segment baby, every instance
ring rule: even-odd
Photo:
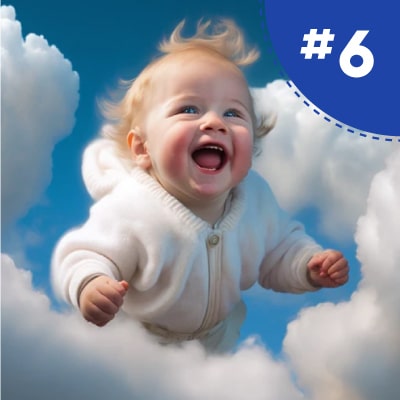
[[[52,274],[55,289],[69,302],[78,308],[86,320],[100,326],[107,324],[121,308],[128,315],[137,320],[162,343],[177,343],[187,340],[199,340],[209,351],[228,352],[235,344],[246,312],[240,294],[258,282],[262,287],[279,291],[297,293],[342,285],[348,280],[348,263],[339,251],[323,250],[305,233],[301,224],[292,220],[279,207],[267,183],[251,169],[252,160],[258,141],[272,128],[264,122],[257,122],[249,89],[240,67],[254,62],[258,56],[257,50],[247,48],[242,33],[233,22],[224,20],[209,34],[210,22],[199,23],[196,34],[189,38],[182,37],[182,23],[160,47],[163,54],[147,66],[132,83],[120,103],[106,106],[106,113],[114,122],[107,138],[89,146],[84,159],[84,174],[89,190],[95,192],[92,176],[101,175],[101,149],[108,148],[108,155],[125,172],[106,189],[97,190],[98,201],[92,206],[89,217],[84,225],[68,233],[60,240],[53,255]]]

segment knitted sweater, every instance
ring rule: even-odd
[[[88,220],[83,225],[65,234],[56,247],[52,262],[52,278],[55,289],[65,300],[78,307],[78,298],[82,284],[95,275],[104,274],[119,280],[123,279],[129,282],[130,287],[125,297],[123,308],[126,313],[138,320],[159,326],[173,332],[194,332],[208,330],[225,318],[240,301],[242,291],[250,288],[257,282],[266,289],[297,293],[315,290],[308,282],[306,276],[307,262],[320,248],[305,232],[301,224],[292,220],[279,207],[268,185],[254,170],[232,191],[230,206],[219,223],[213,226],[198,217],[167,192],[147,173],[136,167],[126,174],[105,195],[92,206]]]

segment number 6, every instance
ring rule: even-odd
[[[353,78],[360,78],[365,76],[372,70],[374,63],[374,57],[371,51],[366,47],[361,45],[361,43],[365,38],[369,32],[368,30],[357,30],[354,34],[341,53],[339,59],[339,63],[342,70],[345,74]],[[362,59],[362,64],[356,67],[351,64],[351,57],[359,55]]]

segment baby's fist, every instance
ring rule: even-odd
[[[331,288],[340,286],[344,284],[348,281],[349,270],[348,263],[341,252],[334,250],[326,250],[314,255],[309,262],[307,266],[308,268],[308,279],[313,286]]]
[[[119,310],[122,305],[124,297],[127,291],[129,286],[126,281],[121,281],[119,282],[107,276],[99,276],[88,283],[81,292],[79,301],[81,313],[86,320],[98,326],[103,326],[113,319],[115,315]]]

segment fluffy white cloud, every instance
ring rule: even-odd
[[[10,6],[2,6],[0,10],[1,26],[1,76],[2,88],[1,92],[2,118],[2,226],[6,227],[27,211],[37,200],[51,179],[51,154],[55,143],[71,131],[74,124],[74,113],[77,107],[79,98],[78,92],[79,84],[78,74],[72,70],[71,63],[65,59],[55,46],[50,46],[42,36],[28,34],[24,40],[21,31],[21,24],[15,18],[15,9]]]
[[[291,381],[291,377],[284,363],[274,360],[266,350],[249,342],[232,355],[220,356],[206,356],[201,348],[193,342],[181,349],[160,346],[154,343],[136,323],[121,319],[116,320],[105,328],[97,328],[85,323],[75,314],[61,314],[51,310],[49,298],[32,288],[30,272],[18,269],[10,258],[2,255],[2,268],[3,300],[2,307],[2,393],[5,398],[69,399],[73,398],[86,399],[130,399],[134,398],[183,400],[224,399],[296,400],[303,397]]]
[[[368,210],[358,223],[356,238],[363,277],[357,290],[349,301],[337,305],[326,303],[313,308],[303,310],[298,319],[289,325],[284,347],[289,355],[302,385],[310,390],[310,398],[317,400],[373,400],[378,399],[397,400],[400,392],[400,297],[398,271],[400,256],[400,209],[400,149],[389,157],[386,169],[376,175],[373,180],[368,200]]]
[[[296,96],[293,89],[289,88],[284,81],[277,80],[263,88],[252,88],[258,114],[274,113],[277,117],[276,126],[264,140],[261,154],[255,161],[254,166],[270,183],[282,206],[293,213],[308,207],[315,207],[320,213],[320,227],[323,232],[337,240],[350,240],[354,233],[357,219],[364,212],[370,183],[374,175],[384,167],[384,160],[399,144],[385,142],[384,139],[377,141],[347,132],[326,121],[322,117],[315,114],[312,106],[306,107]]]

